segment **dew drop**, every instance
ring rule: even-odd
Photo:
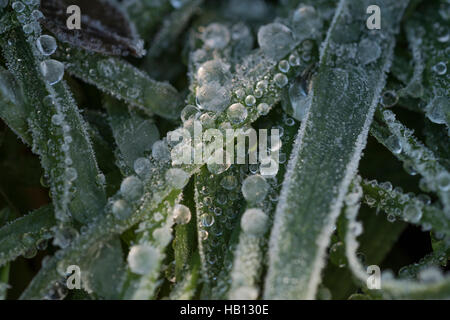
[[[205,230],[200,230],[199,234],[200,240],[204,241],[207,240],[209,235],[207,231]]]
[[[450,109],[450,104],[449,100],[445,97],[435,97],[430,103],[427,107],[427,111],[426,114],[429,120],[434,123],[439,124],[444,124],[446,123],[445,116],[445,111],[448,113]]]
[[[12,7],[14,10],[15,11],[19,13],[24,11],[25,7],[23,3],[19,1],[16,1],[12,3]]]
[[[77,170],[75,168],[71,167],[67,168],[66,169],[66,179],[71,182],[76,180],[78,176]]]
[[[450,191],[450,174],[446,172],[441,172],[437,177],[437,181],[438,187],[440,190],[445,192]]]
[[[64,64],[58,61],[53,59],[49,59],[41,62],[40,67],[41,71],[46,82],[47,82],[51,85],[53,85],[59,82],[63,78],[64,72]]]
[[[237,179],[235,176],[231,175],[227,176],[225,176],[221,181],[221,186],[227,190],[232,190],[236,188],[238,183]]]
[[[363,39],[362,39],[358,46],[358,56],[362,64],[365,65],[377,61],[381,54],[381,49],[377,42],[374,42],[376,41],[365,38]]]
[[[199,113],[199,109],[192,105],[186,105],[181,112],[181,120],[184,122],[191,119],[195,119],[198,115]]]
[[[389,137],[388,137],[385,142],[388,148],[395,154],[399,154],[401,153],[403,149],[400,141],[397,136],[393,135]]]
[[[288,80],[287,76],[281,73],[276,73],[273,79],[275,84],[280,88],[282,88],[287,85],[288,81]]]
[[[152,157],[156,160],[160,161],[164,161],[169,160],[170,156],[170,153],[169,148],[166,142],[162,140],[157,140],[152,146]]]
[[[254,175],[247,177],[244,181],[242,185],[242,192],[244,197],[248,202],[253,203],[259,203],[264,200],[269,190],[269,186],[265,178],[260,175]]]
[[[266,103],[260,103],[257,107],[258,114],[263,116],[268,114],[270,110],[270,108],[268,104]]]
[[[148,273],[157,267],[160,259],[160,253],[157,249],[152,246],[145,244],[135,245],[131,247],[127,260],[130,268],[132,272],[137,274],[144,275]]]
[[[444,62],[440,62],[438,63],[432,67],[432,69],[436,74],[441,75],[445,75],[447,72],[447,67],[445,63]]]
[[[142,195],[144,191],[144,189],[142,181],[138,178],[134,176],[129,176],[123,180],[120,187],[120,191],[124,198],[131,202],[138,200]]]
[[[241,219],[241,227],[245,233],[256,236],[263,235],[267,228],[268,220],[268,216],[261,209],[257,208],[250,208],[245,211]]]
[[[422,217],[422,212],[421,208],[415,205],[406,205],[403,210],[403,215],[406,221],[408,222],[415,223],[419,222]]]
[[[210,227],[214,224],[215,220],[213,215],[207,214],[202,214],[200,217],[200,221],[202,226],[205,227]]]
[[[228,118],[232,124],[239,124],[243,122],[247,117],[248,113],[246,108],[240,103],[235,103],[230,106],[227,111]]]
[[[138,176],[142,177],[146,177],[149,173],[151,168],[151,164],[149,159],[142,157],[141,158],[137,158],[134,162],[133,166],[134,170]]]
[[[185,187],[189,180],[189,176],[184,170],[176,168],[172,168],[167,171],[165,176],[167,181],[170,186],[176,189],[182,189]]]
[[[258,39],[258,43],[262,50],[265,55],[275,60],[279,60],[289,53],[292,48],[292,44],[296,43],[294,42],[292,31],[288,27],[280,23],[277,22],[262,26],[259,28],[257,37]]]
[[[252,95],[248,95],[245,99],[245,104],[248,106],[253,106],[256,102],[256,100],[254,96]]]
[[[390,91],[386,91],[382,94],[381,101],[382,106],[386,108],[389,108],[397,104],[399,98],[396,92],[394,91],[388,90]]]
[[[287,73],[289,71],[290,67],[290,65],[288,61],[286,60],[281,60],[278,65],[279,72],[280,71],[284,73]]]
[[[123,199],[119,199],[114,202],[112,206],[112,212],[114,216],[118,219],[123,220],[129,218],[132,212],[131,208],[128,203],[124,200]]]
[[[221,49],[226,47],[230,40],[230,33],[227,27],[221,24],[217,23],[212,23],[206,27],[202,35],[202,39],[207,46],[214,49]]]
[[[36,45],[40,53],[45,56],[48,56],[52,54],[56,51],[57,46],[55,38],[49,35],[41,35],[36,41]]]
[[[174,221],[177,224],[181,224],[181,225],[189,223],[191,219],[191,212],[189,208],[184,205],[180,204],[176,204],[178,205],[175,205],[173,213]]]

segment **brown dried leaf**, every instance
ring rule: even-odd
[[[87,50],[110,55],[120,55],[125,56],[129,54],[138,57],[142,57],[145,53],[143,46],[143,41],[138,38],[132,24],[128,19],[126,13],[119,8],[113,1],[101,0],[41,0],[41,10],[45,17],[42,21],[43,26],[50,31],[61,41]],[[81,30],[71,30],[67,27],[66,22],[70,15],[65,12],[70,5],[76,5],[80,7],[81,11]]]

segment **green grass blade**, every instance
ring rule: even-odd
[[[312,104],[300,129],[288,168],[276,213],[270,241],[269,256],[269,268],[265,284],[264,298],[291,299],[305,298],[314,299],[320,279],[320,275],[324,265],[325,251],[351,181],[356,172],[361,153],[365,146],[369,128],[380,94],[385,82],[385,74],[389,69],[393,57],[394,37],[407,2],[383,1],[374,1],[383,8],[383,14],[387,17],[384,28],[369,39],[364,17],[358,13],[363,11],[363,4],[350,6],[350,1],[340,1],[337,12],[322,49],[321,60],[318,73],[313,82],[313,97]],[[354,59],[347,55],[336,56],[336,52],[347,48],[346,32],[350,26],[343,16],[351,17],[352,35],[357,39],[366,39],[370,41],[372,49],[379,50],[379,56],[371,57],[372,61],[363,68],[354,67]]]
[[[51,228],[55,226],[56,222],[54,218],[54,212],[52,206],[48,205],[32,212],[7,224],[0,229],[0,266],[1,266],[15,259],[19,256],[24,254],[28,251],[35,249],[38,242],[48,240],[51,236]]]
[[[155,81],[149,77],[146,73],[138,69],[131,64],[122,59],[87,52],[79,49],[66,47],[70,54],[60,52],[58,56],[60,60],[65,62],[65,66],[68,72],[84,81],[97,87],[101,90],[115,97],[141,109],[149,114],[154,114],[170,119],[177,119],[183,103],[181,97],[174,87],[168,83]]]

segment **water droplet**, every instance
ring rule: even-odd
[[[442,272],[438,267],[434,266],[429,266],[419,271],[418,277],[421,282],[425,282],[429,283],[438,282],[442,280],[443,276]]]
[[[360,41],[360,42],[358,46],[358,56],[362,64],[365,65],[377,61],[381,54],[381,49],[377,42],[373,40],[365,38]]]
[[[181,120],[184,122],[191,119],[196,119],[199,113],[199,109],[192,105],[186,105],[181,112]]]
[[[36,45],[41,54],[45,56],[48,56],[52,54],[56,51],[57,46],[55,38],[49,35],[41,35],[36,41]]]
[[[114,202],[112,206],[112,212],[114,216],[118,219],[123,220],[129,218],[132,212],[130,205],[124,200],[123,199],[119,199]]]
[[[432,67],[432,69],[436,74],[441,75],[445,75],[447,72],[447,67],[445,63],[444,62],[440,62],[438,63]]]
[[[144,275],[148,273],[157,267],[158,267],[161,256],[160,252],[152,246],[145,244],[135,245],[131,247],[127,260],[130,268],[132,272],[137,274]]]
[[[278,65],[279,72],[280,71],[284,73],[287,73],[289,71],[290,67],[290,65],[288,61],[286,60],[281,60]]]
[[[254,175],[247,177],[244,181],[242,185],[242,192],[244,197],[248,202],[253,203],[259,203],[264,200],[269,190],[269,186],[265,178],[260,175]]]
[[[292,84],[289,88],[288,93],[289,101],[281,104],[286,113],[290,115],[296,119],[302,121],[306,115],[311,103],[311,98],[308,94],[307,89],[307,84],[304,80],[297,78]]]
[[[228,118],[232,124],[239,124],[243,122],[247,117],[248,112],[246,108],[240,103],[235,103],[230,106],[227,111]]]
[[[221,24],[216,23],[212,23],[206,27],[202,34],[202,39],[208,48],[209,47],[215,49],[221,49],[227,46],[230,40],[230,33],[227,27]]]
[[[397,104],[399,98],[396,92],[391,90],[387,91],[386,91],[382,94],[381,101],[380,101],[383,107],[388,108],[389,108]]]
[[[287,76],[281,73],[277,73],[274,77],[273,79],[276,86],[279,86],[277,87],[282,88],[287,85],[288,81],[288,80]]]
[[[146,177],[150,172],[151,166],[150,160],[146,158],[141,157],[136,159],[133,166],[134,168],[134,170],[138,176],[142,177]]]
[[[214,224],[215,220],[213,215],[207,214],[202,214],[200,217],[200,221],[202,226],[205,227],[210,227]]]
[[[222,173],[228,170],[231,166],[231,164],[229,163],[216,163],[212,156],[207,162],[207,168],[210,173],[217,175]]]
[[[123,180],[120,187],[120,191],[124,198],[131,202],[140,199],[144,191],[144,189],[142,181],[138,178],[134,176],[129,176]]]
[[[298,39],[314,38],[321,29],[322,28],[322,24],[321,20],[316,11],[314,7],[306,5],[300,5],[295,11],[293,15],[293,28],[295,35]]]
[[[430,103],[427,107],[427,110],[426,114],[429,120],[434,123],[439,124],[446,124],[445,115],[446,117],[445,112],[450,112],[450,103],[448,98],[444,97],[435,97]]]
[[[392,135],[386,139],[386,146],[395,154],[399,154],[401,153],[403,149],[400,141],[397,136]]]
[[[403,215],[406,221],[408,222],[415,223],[419,222],[422,216],[422,212],[421,208],[415,205],[406,205],[403,210]]]
[[[267,229],[268,220],[268,216],[261,209],[257,208],[246,209],[241,219],[241,227],[244,232],[255,236],[259,236],[264,234]]]
[[[262,81],[258,81],[256,85],[256,88],[264,92],[267,89],[268,85],[268,81],[266,80],[260,80]]]
[[[276,22],[265,25],[259,28],[257,37],[258,39],[258,43],[262,50],[265,55],[275,60],[279,60],[288,54],[291,49],[293,44],[295,43],[292,32],[288,27],[280,23]]]
[[[256,102],[256,100],[254,96],[252,95],[248,95],[245,99],[245,104],[248,106],[253,106]]]
[[[270,110],[270,108],[268,104],[266,103],[261,103],[257,106],[257,110],[259,114],[263,116],[268,114]]]
[[[167,171],[165,176],[167,181],[170,186],[176,189],[182,189],[185,187],[189,180],[189,176],[184,170],[176,168],[172,168]]]
[[[49,59],[41,62],[40,67],[43,76],[46,82],[47,82],[51,85],[53,85],[59,82],[63,78],[64,72],[64,64],[58,61],[53,59]]]
[[[437,177],[437,181],[438,187],[440,190],[445,192],[450,191],[450,174],[446,172],[441,172]]]
[[[12,7],[14,10],[15,11],[19,13],[24,11],[22,10],[26,9],[25,8],[24,4],[22,2],[16,1],[12,3]]]
[[[63,123],[64,117],[62,114],[56,114],[52,116],[51,121],[54,125],[59,126]]]
[[[174,222],[177,224],[186,224],[190,222],[191,218],[191,212],[189,208],[184,205],[180,204],[176,204],[178,205],[175,205],[173,213],[174,218]]]
[[[204,241],[207,240],[209,235],[207,231],[205,230],[200,230],[199,233],[200,240]]]
[[[169,148],[166,142],[162,140],[158,140],[153,144],[152,149],[152,157],[156,160],[160,161],[164,161],[169,160],[170,156],[170,153]]]
[[[67,168],[66,167],[65,173],[66,171],[66,179],[71,182],[76,180],[78,176],[77,170],[75,168],[71,167]]]
[[[301,65],[300,64],[300,59],[297,54],[291,54],[288,59],[289,60],[289,64],[293,67]]]
[[[221,186],[227,190],[232,190],[236,188],[238,183],[236,176],[230,175],[225,177],[221,180]]]

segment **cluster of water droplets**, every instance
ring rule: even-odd
[[[388,221],[393,222],[399,219],[415,224],[421,223],[424,229],[432,228],[427,223],[421,222],[424,210],[424,206],[431,204],[431,199],[427,194],[416,195],[413,193],[403,193],[402,188],[398,187],[393,188],[392,184],[389,182],[380,183],[375,180],[368,181],[366,179],[363,183],[377,191],[375,194],[367,193],[364,198],[365,203],[371,207],[375,207],[386,212]]]

